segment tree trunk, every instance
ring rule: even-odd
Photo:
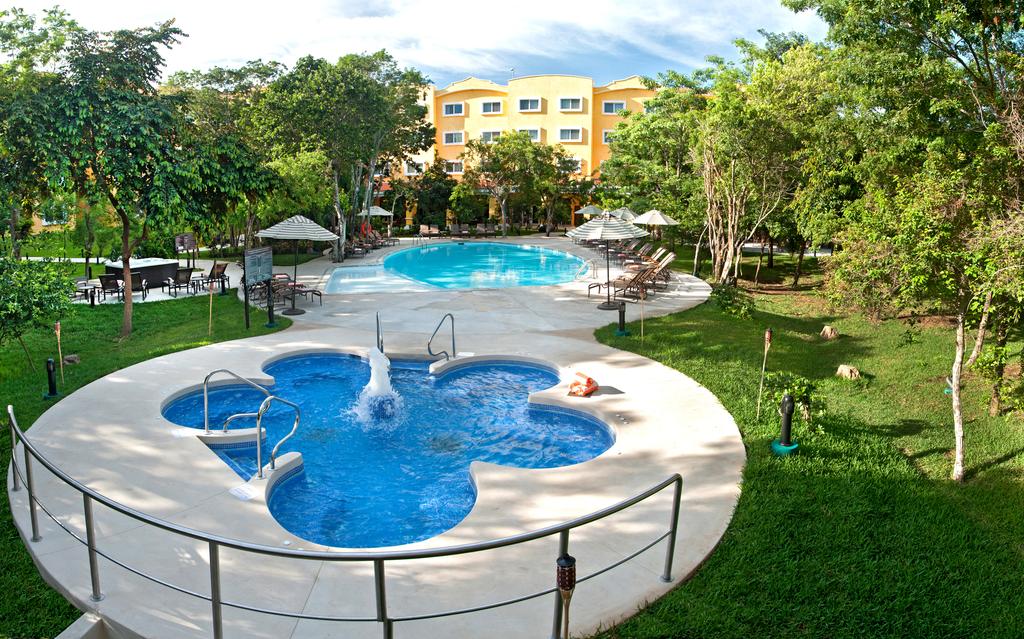
[[[553,223],[556,200],[553,200],[547,204],[545,208],[545,225],[546,237],[550,237]]]
[[[986,297],[981,317],[979,323],[978,331],[972,351],[966,362],[965,367],[970,368],[974,363],[980,354],[984,344],[991,305],[993,296],[992,292],[989,292]]]
[[[995,347],[999,355],[996,360],[992,392],[989,405],[988,414],[993,417],[997,416],[1002,412],[1001,395],[1001,390],[1005,368],[1005,360],[1001,352],[1006,346],[1008,339],[1008,333],[1006,322],[999,322],[996,331],[996,338]]]
[[[121,337],[126,337],[131,334],[133,327],[132,286],[130,264],[130,257],[132,250],[132,246],[130,234],[131,230],[130,220],[123,214],[121,215],[122,229],[122,277],[124,284],[124,303],[121,333]]]
[[[952,480],[962,482],[964,478],[964,430],[961,391],[961,382],[965,349],[965,311],[961,309],[957,316],[955,356],[952,368],[951,381],[952,404],[955,441],[954,462],[952,474]]]
[[[336,164],[332,162],[331,167],[332,171],[333,189],[333,196],[337,231],[340,238],[336,243],[335,250],[335,261],[344,261],[345,245],[347,236],[340,199],[339,178],[340,180],[339,172]]]
[[[766,268],[770,269],[774,269],[774,240],[769,234],[768,239],[768,255]]]
[[[501,220],[503,237],[507,238],[508,234],[507,216],[508,206],[508,196],[503,196],[499,201],[499,205],[501,213]]]
[[[806,241],[801,241],[798,260],[795,271],[792,287],[794,290],[797,289],[801,275],[802,263],[805,255],[806,245]]]
[[[760,250],[754,277],[753,282],[755,288],[757,288],[759,281],[759,273],[763,262],[765,245],[763,241],[760,244]]]
[[[20,259],[20,241],[18,235],[20,224],[20,207],[18,203],[14,202],[11,207],[9,225],[10,223],[11,247],[12,256],[15,260]]]

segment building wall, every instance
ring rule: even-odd
[[[486,131],[508,132],[527,128],[540,130],[540,142],[561,145],[581,162],[581,173],[585,175],[599,175],[600,162],[610,156],[608,144],[604,142],[604,131],[613,129],[624,118],[620,113],[608,114],[603,112],[603,101],[622,101],[628,111],[642,110],[644,102],[655,95],[655,90],[645,88],[638,75],[595,88],[592,78],[566,75],[538,75],[514,78],[506,86],[475,78],[468,78],[441,89],[428,87],[424,99],[430,120],[437,129],[434,147],[414,158],[416,162],[427,164],[433,160],[435,149],[445,161],[456,161],[464,150],[466,141],[479,137]],[[444,144],[445,132],[463,131],[463,144]],[[520,109],[520,99],[540,99],[539,110],[527,112]],[[561,109],[561,98],[580,98],[580,110]],[[580,129],[579,141],[559,139],[561,129]],[[501,101],[501,113],[483,113],[483,103]],[[462,104],[462,115],[444,115],[445,104]]]

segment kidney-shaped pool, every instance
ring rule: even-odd
[[[278,359],[264,368],[276,380],[270,391],[301,406],[302,419],[297,433],[280,451],[299,451],[304,459],[301,471],[274,485],[268,504],[273,515],[288,531],[311,542],[340,547],[376,547],[409,543],[433,537],[458,524],[471,511],[477,494],[469,472],[470,462],[479,461],[528,468],[549,468],[580,463],[600,455],[614,443],[612,431],[601,421],[577,411],[528,404],[528,394],[557,384],[558,374],[539,365],[497,361],[464,365],[437,376],[429,375],[427,362],[392,361],[391,382],[399,397],[391,417],[370,418],[360,407],[360,394],[370,379],[370,366],[358,357],[340,354],[314,354]],[[209,390],[210,428],[219,427],[231,414],[255,411],[264,396],[254,388],[230,384]],[[192,428],[203,428],[203,396],[200,390],[170,401],[162,412],[169,421]],[[256,472],[255,447],[214,449],[242,478],[249,480]],[[284,406],[274,406],[263,419],[270,445],[290,431],[294,415]],[[254,428],[254,420],[238,419],[229,428]]]

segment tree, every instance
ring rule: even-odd
[[[576,158],[572,156],[560,145],[556,146],[542,144],[537,146],[535,157],[534,176],[533,182],[545,214],[545,233],[549,237],[554,224],[556,207],[573,189],[573,178],[579,171],[579,164]]]
[[[228,234],[233,247],[239,234],[237,224],[243,229],[244,249],[249,247],[254,235],[258,201],[272,190],[280,186],[277,175],[268,163],[270,158],[258,144],[256,133],[247,115],[260,94],[283,70],[279,63],[254,60],[238,68],[215,67],[207,71],[194,71],[172,75],[168,83],[169,90],[185,98],[183,107],[185,115],[193,125],[190,129],[196,141],[196,148],[201,150],[199,168],[202,189],[196,194],[199,204],[186,210],[203,212],[189,220],[196,230],[209,229],[221,220],[229,223]],[[244,204],[245,215],[238,216],[238,208]]]
[[[1002,306],[990,303],[994,299],[1021,300],[1024,263],[1023,220],[1020,201],[1024,136],[1019,110],[1024,101],[1019,75],[1024,56],[1021,26],[1017,5],[985,2],[967,5],[950,1],[877,3],[791,0],[788,4],[797,9],[815,8],[830,25],[830,38],[839,45],[839,55],[848,59],[843,117],[855,122],[864,153],[856,168],[864,189],[857,216],[842,239],[846,249],[838,255],[829,288],[842,300],[857,300],[879,313],[896,304],[930,306],[955,317],[954,344],[950,377],[954,439],[953,480],[962,481],[965,473],[965,430],[961,391],[969,328],[978,327],[975,351],[983,344],[989,314]]]
[[[48,178],[46,167],[48,124],[46,116],[52,106],[48,101],[57,77],[45,69],[61,56],[69,35],[77,30],[77,25],[58,9],[47,11],[41,21],[17,9],[0,10],[0,209],[6,209],[11,237],[11,254],[18,258],[22,213],[38,204],[48,191]]]
[[[385,51],[369,55],[347,55],[334,64],[308,56],[299,60],[294,68],[271,83],[254,106],[252,116],[264,141],[277,156],[306,151],[320,151],[327,159],[333,187],[336,225],[343,242],[347,234],[346,208],[352,217],[371,200],[375,168],[383,157],[402,163],[409,154],[427,148],[433,138],[433,128],[424,122],[425,107],[419,104],[419,95],[426,80],[418,72],[400,69]],[[342,206],[342,175],[348,176],[349,206]]]
[[[420,176],[415,180],[416,192],[417,216],[421,223],[432,223],[443,224],[446,212],[457,183],[446,171],[445,161],[435,152],[434,160],[426,168]]]
[[[494,198],[500,208],[503,236],[507,236],[508,230],[509,200],[515,192],[528,189],[533,178],[532,169],[535,165],[536,147],[526,132],[510,132],[502,135],[494,142],[485,142],[479,139],[469,140],[461,157],[467,165],[462,180],[483,189]]]
[[[0,257],[0,346],[14,339],[20,342],[30,366],[35,369],[31,356],[22,338],[23,334],[30,329],[50,326],[67,311],[71,303],[71,294],[74,288],[72,282],[59,263],[48,261],[25,261],[7,257]]]
[[[152,27],[103,33],[79,31],[72,35],[62,66],[62,86],[54,96],[52,161],[76,182],[109,203],[120,223],[123,278],[127,287],[131,281],[131,257],[137,247],[146,240],[153,225],[161,225],[186,208],[193,190],[201,188],[192,142],[184,132],[184,123],[180,117],[181,97],[158,92],[156,85],[164,64],[161,50],[175,44],[183,33],[169,22]],[[132,332],[132,297],[126,294],[121,333],[124,337]]]

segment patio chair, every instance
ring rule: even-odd
[[[429,237],[441,237],[441,232],[438,225],[431,224],[428,228],[429,228]]]
[[[114,274],[102,274],[98,276],[100,283],[100,292],[104,301],[108,295],[115,295],[119,300],[123,301],[123,295],[124,291],[122,283]]]
[[[477,236],[482,237],[486,237],[486,226],[482,223],[477,223],[475,230]]]
[[[161,291],[165,290],[177,298],[177,291],[183,288],[187,289],[191,293],[196,289],[192,279],[193,268],[179,268],[176,272],[175,276],[167,279],[161,285]]]
[[[643,256],[635,258],[631,258],[624,260],[624,265],[626,269],[636,271],[651,266],[657,266],[668,253],[668,248],[660,248],[650,256]]]
[[[142,274],[138,272],[131,272],[130,277],[130,292],[134,293],[138,292],[142,294],[142,300],[145,301],[148,294],[148,284],[146,279],[142,277]]]
[[[230,284],[230,278],[226,273],[227,262],[218,263],[216,261],[207,274],[196,279],[196,285],[199,287],[208,286],[212,283],[222,283],[226,289]]]
[[[419,224],[419,233],[420,237],[425,237],[423,238],[429,237],[430,231],[429,225],[423,224]]]
[[[495,223],[487,223],[486,228],[485,235],[489,235],[489,236],[493,237],[497,235],[497,229]]]

